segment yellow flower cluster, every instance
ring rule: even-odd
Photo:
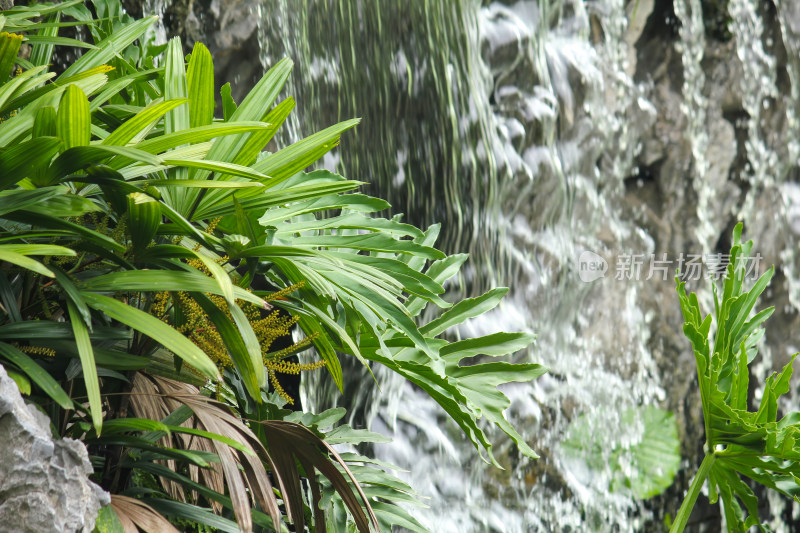
[[[16,348],[25,353],[33,355],[41,355],[51,357],[55,357],[56,353],[54,349],[38,346],[18,346],[17,344]]]
[[[282,387],[276,374],[298,374],[303,371],[315,370],[325,366],[325,360],[307,364],[294,363],[285,359],[309,346],[317,335],[312,335],[286,348],[270,353],[269,350],[276,339],[290,335],[290,329],[297,321],[296,317],[283,315],[277,310],[270,313],[249,302],[239,300],[235,303],[240,307],[251,326],[260,345],[263,362],[273,388],[290,404],[295,402]],[[221,336],[210,318],[199,303],[186,292],[160,292],[155,295],[151,308],[151,314],[167,322],[172,322],[178,331],[184,334],[209,356],[220,369],[233,366],[233,362]],[[277,291],[264,297],[267,302],[283,299],[303,286],[302,282]],[[206,294],[209,299],[232,320],[227,301],[222,296]],[[187,264],[209,276],[212,276],[205,264],[199,259],[188,259]],[[209,235],[214,232],[222,217],[210,220],[205,230]],[[223,256],[214,260],[221,265],[226,264],[230,258]],[[193,249],[198,252],[201,247],[199,243]]]
[[[307,364],[302,364],[285,361],[286,358],[310,345],[314,336],[302,340],[284,349],[269,353],[270,348],[276,339],[290,335],[290,329],[297,321],[296,317],[283,315],[277,310],[268,313],[251,303],[240,300],[236,304],[241,308],[252,328],[260,345],[263,361],[274,389],[290,404],[295,402],[280,385],[276,373],[293,374],[318,369],[325,365],[324,361]],[[220,369],[233,366],[233,362],[221,336],[216,328],[214,323],[197,301],[185,292],[170,293],[161,292],[156,294],[151,309],[152,314],[167,322],[175,322],[176,329],[184,334],[211,358]],[[221,296],[208,294],[208,298],[232,320],[227,301]],[[297,284],[267,296],[265,300],[273,300],[281,298],[303,285]],[[208,274],[202,262],[198,260],[190,260],[186,262]]]

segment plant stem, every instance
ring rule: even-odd
[[[710,472],[716,457],[713,451],[707,453],[700,466],[693,480],[680,508],[670,529],[670,533],[682,533],[684,530],[695,504],[697,498],[704,483]]]

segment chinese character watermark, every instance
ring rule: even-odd
[[[725,277],[731,257],[726,253],[710,253],[706,254],[682,253],[675,258],[669,258],[667,253],[655,254],[620,253],[610,261],[591,251],[584,251],[579,258],[578,270],[581,281],[588,283],[605,277],[611,269],[616,281],[646,281],[655,280],[668,281],[677,272],[682,281],[697,281],[703,278],[717,280]],[[750,279],[757,279],[759,271],[759,266],[763,258],[759,252],[753,256],[737,258],[745,265],[745,278]]]

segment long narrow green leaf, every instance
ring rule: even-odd
[[[379,231],[394,237],[401,237],[410,236],[416,238],[423,235],[419,229],[411,225],[388,219],[375,217],[368,217],[358,213],[348,213],[342,215],[310,220],[289,222],[280,226],[276,235],[287,234],[301,234],[308,231],[317,232],[328,230],[356,229],[361,230]]]
[[[248,393],[254,399],[260,398],[261,385],[259,383],[260,374],[264,373],[263,363],[260,358],[256,367],[246,344],[241,335],[239,330],[221,309],[202,293],[192,293],[192,298],[198,303],[214,324],[227,349],[232,361],[237,369]]]
[[[166,61],[164,77],[164,95],[167,100],[179,99],[187,103],[188,99],[186,73],[181,41],[176,37],[170,40],[166,53]],[[172,110],[167,113],[165,123],[165,133],[172,133],[190,128],[189,109],[184,106]]]
[[[102,249],[106,249],[118,253],[125,251],[125,247],[115,241],[106,235],[99,233],[84,226],[77,224],[52,216],[29,211],[16,211],[18,212],[8,213],[5,218],[48,229],[64,230],[71,233],[79,235],[89,242],[95,244]]]
[[[44,16],[59,12],[76,5],[82,3],[82,0],[70,0],[62,3],[49,5],[47,4],[37,4],[33,6],[15,6],[13,9],[14,12],[29,12],[22,15],[22,18],[27,19],[36,16]]]
[[[265,129],[270,126],[261,122],[242,122],[233,124],[223,123],[218,123],[164,135],[140,142],[136,148],[154,154],[163,152],[177,147],[187,143],[199,143],[225,136],[246,133]]]
[[[191,522],[211,527],[213,531],[219,531],[227,533],[241,533],[239,526],[234,522],[225,518],[218,516],[207,509],[190,504],[172,500],[149,498],[144,501],[154,509],[166,515],[191,521]]]
[[[8,319],[11,322],[22,322],[22,317],[20,311],[19,304],[16,299],[15,294],[15,288],[11,285],[5,272],[0,272],[0,302],[3,306]]]
[[[201,231],[184,217],[176,210],[166,203],[162,201],[162,213],[168,218],[187,235],[211,249],[215,249],[222,246],[222,240],[211,234]]]
[[[52,137],[38,137],[8,148],[0,152],[0,191],[26,177],[30,176],[43,164],[48,164],[50,160],[59,150],[62,144],[58,138]]]
[[[18,114],[0,123],[0,146],[8,146],[12,141],[25,135],[29,132],[33,124],[34,118],[32,114],[28,113]],[[13,183],[17,182],[12,180],[17,176],[1,173],[2,181],[7,180]],[[6,151],[14,149],[9,147]],[[0,113],[4,112],[0,108]],[[5,186],[0,186],[1,190]]]
[[[171,434],[171,428],[160,421],[138,418],[116,418],[108,421],[104,424],[105,436],[128,432],[153,431],[163,432],[166,434]]]
[[[292,243],[299,246],[307,245],[317,247],[344,248],[351,248],[365,250],[417,255],[429,259],[443,259],[445,254],[434,248],[420,245],[412,241],[395,239],[382,233],[371,233],[367,234],[347,236],[343,235],[304,237],[297,237],[292,239]]]
[[[54,36],[39,34],[41,35],[29,35],[25,36],[25,41],[34,44],[45,44],[83,48],[90,49],[99,49],[95,45],[82,41],[65,37]],[[38,64],[32,61],[33,64]]]
[[[57,124],[57,114],[55,108],[51,106],[43,106],[37,111],[32,133],[32,138],[45,137],[58,137]]]
[[[204,485],[193,481],[188,477],[181,475],[161,464],[148,461],[138,461],[127,465],[127,466],[152,473],[161,477],[175,481],[187,488],[197,492],[205,497],[209,499],[218,501],[224,505],[226,509],[233,511],[233,505],[230,498],[224,495],[210,489]],[[271,518],[267,515],[253,508],[252,512],[253,522],[265,528],[269,531],[275,530],[274,524]]]
[[[216,380],[220,378],[216,367],[206,354],[177,331],[160,320],[140,310],[127,305],[110,297],[82,290],[82,295],[90,306],[106,314],[112,318],[150,337],[163,345],[189,364],[210,378]]]
[[[269,70],[249,93],[231,116],[229,122],[257,121],[265,117],[282,89],[292,69],[292,60],[285,58],[277,63]],[[223,138],[216,142],[210,153],[210,159],[225,161],[233,161],[247,140],[246,136]]]
[[[349,333],[324,311],[307,302],[303,302],[302,305],[289,304],[286,302],[276,302],[276,306],[283,307],[293,311],[297,314],[303,314],[303,307],[305,307],[313,313],[314,318],[320,320],[324,326],[334,333],[346,349],[342,349],[343,352],[349,350],[351,355],[353,355],[372,373],[368,363],[362,354],[360,348],[352,338]],[[338,359],[325,359],[327,364],[334,364],[337,369],[341,372],[341,367]],[[313,334],[314,330],[305,332],[308,334]],[[338,375],[332,373],[334,380]],[[324,352],[319,355],[323,356]]]
[[[158,17],[152,16],[135,21],[112,34],[106,39],[97,44],[97,49],[91,50],[69,66],[59,77],[59,81],[63,81],[67,78],[73,75],[107,63],[135,40],[143,35],[146,30],[150,26],[156,21]]]
[[[257,212],[292,202],[300,201],[317,198],[343,192],[347,192],[358,188],[363,183],[349,180],[343,182],[318,184],[271,191],[265,194],[252,198],[245,199],[239,202],[246,212]],[[192,216],[192,220],[200,220],[233,214],[235,210],[230,193],[225,191],[216,194],[214,198],[206,198]]]
[[[226,436],[203,430],[189,427],[169,425],[167,428],[175,433],[184,433],[219,441],[243,453],[250,455],[255,455],[254,451],[250,447]]]
[[[0,355],[13,363],[21,370],[51,398],[64,409],[73,409],[73,403],[71,399],[56,381],[32,359],[28,355],[11,345],[4,342],[0,342]]]
[[[226,122],[230,121],[231,118],[236,111],[237,105],[231,95],[231,88],[230,83],[225,83],[221,88],[220,92],[222,103],[223,113],[223,117]]]
[[[233,162],[239,164],[248,166],[254,164],[261,152],[284,122],[296,104],[292,97],[288,97],[279,104],[264,117],[263,121],[270,124],[269,128],[263,131],[251,134]]]
[[[6,32],[0,33],[0,83],[5,82],[9,77],[13,67],[17,59],[18,53],[23,39],[22,35]]]
[[[165,55],[164,90],[164,96],[168,99],[180,99],[188,101],[188,95],[185,65],[180,38],[175,37],[169,41]],[[190,129],[189,111],[188,106],[181,106],[166,113],[164,125],[165,134],[169,134]],[[187,212],[192,199],[187,199],[196,191],[184,189],[172,189],[163,191],[164,201],[175,206],[176,210],[181,213]],[[190,175],[187,167],[179,167],[170,171],[168,176],[173,179],[188,179]]]
[[[107,102],[113,97],[117,95],[127,87],[139,79],[143,84],[152,79],[157,79],[159,75],[163,72],[163,67],[139,71],[115,79],[111,81],[94,97],[90,103],[90,109],[94,112]]]
[[[312,338],[312,342],[319,355],[326,363],[326,368],[337,387],[343,394],[343,373],[340,361],[333,347],[321,327],[318,321],[307,315],[298,313],[297,316],[300,327],[306,335]]]
[[[24,255],[51,255],[74,256],[75,254],[74,250],[63,246],[48,244],[8,244],[3,245],[4,249],[12,251]]]
[[[55,322],[47,320],[37,320],[9,323],[0,326],[0,339],[19,341],[46,340],[74,340],[74,335],[68,324],[64,322]],[[122,328],[113,328],[95,326],[89,337],[94,340],[127,340],[131,338],[130,332]]]
[[[196,168],[219,173],[225,175],[235,175],[261,181],[268,179],[268,177],[248,167],[220,161],[202,160],[174,159],[165,158],[162,162],[166,165],[171,165],[179,167]]]
[[[179,187],[202,188],[228,188],[232,189],[253,188],[264,188],[263,184],[258,182],[244,181],[226,181],[204,180],[168,180],[147,180],[146,183],[151,186],[158,187]],[[127,182],[137,184],[140,182]]]
[[[212,124],[215,106],[214,95],[214,69],[212,57],[207,48],[202,43],[198,42],[194,45],[187,71],[187,81],[189,101],[189,112],[190,128]]]
[[[49,42],[40,42],[33,45],[30,56],[31,63],[38,66],[42,66],[46,68],[51,62],[55,43]],[[41,38],[50,38],[57,37],[58,33],[58,26],[53,25],[40,29],[37,36]],[[60,22],[61,13],[57,12],[48,18],[47,22],[54,23]],[[30,35],[27,37],[30,39]]]
[[[117,271],[87,279],[82,284],[80,288],[96,292],[117,291],[183,291],[208,293],[222,295],[219,284],[213,279],[193,269],[192,271],[146,270]],[[266,302],[254,294],[234,285],[233,290],[234,297],[251,303],[261,308],[265,308]],[[193,257],[194,253],[190,250],[182,249],[187,252],[187,257]]]
[[[151,244],[161,223],[161,212],[160,203],[149,195],[142,193],[132,193],[127,195],[128,228],[130,233],[132,242],[137,253]]]
[[[24,255],[13,251],[13,246],[9,245],[0,245],[0,261],[5,261],[48,277],[55,277],[54,273],[48,268],[38,261],[31,259]]]
[[[65,151],[54,160],[48,171],[48,175],[51,181],[61,178],[69,174],[85,168],[91,164],[96,164],[117,156],[114,160],[109,162],[109,166],[116,169],[132,161],[136,161],[152,165],[162,165],[161,159],[147,152],[132,147],[96,145],[88,146],[78,146]]]
[[[368,276],[387,279],[407,293],[417,295],[443,308],[449,308],[451,304],[441,299],[438,295],[444,292],[444,288],[422,273],[414,270],[401,261],[387,258],[350,253],[328,251],[326,255],[341,261],[352,273],[362,272]]]
[[[91,331],[92,325],[90,312],[78,289],[66,273],[56,266],[50,266],[55,275],[56,281],[71,301],[77,310],[87,328]]]
[[[292,67],[292,62],[287,58],[280,61],[269,70],[255,86],[237,109],[229,118],[229,122],[237,122],[253,120],[262,120],[270,109],[287,79]],[[237,135],[218,139],[210,151],[208,156],[210,160],[240,162],[238,156],[244,148],[250,136],[246,135]],[[204,209],[204,205],[215,203],[228,194],[220,194],[221,191],[193,191],[190,215],[194,219],[194,212]],[[203,179],[208,171],[203,171],[194,176],[197,179]]]
[[[249,321],[236,303],[234,295],[234,286],[227,272],[212,259],[198,253],[197,255],[203,262],[218,284],[227,303],[228,309],[238,328],[250,359],[249,369],[254,373],[259,389],[267,388],[267,378],[262,359],[261,346]],[[261,396],[259,392],[253,398],[260,404]]]
[[[299,202],[283,207],[269,210],[257,221],[264,226],[274,225],[300,215],[322,211],[340,209],[370,213],[384,210],[391,207],[386,201],[360,194],[337,194],[333,195],[326,195],[316,199]],[[283,183],[289,184],[289,181]]]
[[[67,79],[57,81],[20,94],[0,108],[0,113],[4,113],[13,109],[21,108],[35,102],[34,107],[41,105],[56,105],[67,86],[74,83],[86,94],[91,96],[97,90],[104,86],[108,80],[106,73],[114,69],[105,65],[100,66],[80,73]],[[53,75],[47,74],[47,80]]]
[[[434,262],[426,272],[426,275],[438,283],[443,284],[449,279],[456,275],[461,266],[468,258],[468,254],[457,254],[446,257],[445,259]],[[425,301],[421,298],[412,295],[406,302],[406,307],[412,316],[416,316],[425,307]],[[421,271],[425,258],[418,256],[406,256],[411,258],[408,264],[412,268],[418,264]]]
[[[88,146],[91,137],[90,126],[90,116],[88,100],[82,90],[75,85],[68,85],[63,94],[57,113],[56,128],[58,136],[64,143],[65,149],[81,146]]]
[[[153,102],[134,116],[128,120],[103,140],[102,144],[107,145],[126,145],[141,132],[158,120],[168,112],[186,103],[186,99],[175,99],[161,102]]]
[[[70,321],[75,337],[82,368],[89,404],[89,409],[95,431],[99,436],[102,429],[103,415],[97,369],[88,330],[78,309],[69,298],[67,304]]]
[[[480,337],[467,339],[451,343],[441,348],[438,354],[450,363],[454,364],[465,358],[479,355],[500,356],[515,352],[524,348],[531,344],[535,339],[535,335],[524,333],[507,333],[501,332]]]
[[[38,75],[46,69],[46,67],[37,67],[28,70],[17,76],[0,87],[0,108],[2,108],[9,99],[18,94],[25,91],[27,84],[26,82],[33,78],[33,83],[42,83],[53,76],[45,75]]]
[[[256,164],[253,168],[279,181],[287,178],[304,169],[316,161],[338,144],[339,136],[345,131],[357,125],[361,119],[351,119],[327,128],[289,146],[265,158]]]

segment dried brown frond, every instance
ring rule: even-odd
[[[122,524],[125,533],[139,533],[139,529],[147,533],[181,533],[166,518],[144,503],[137,499],[115,494],[112,494],[110,504]]]
[[[341,457],[326,443],[307,428],[298,424],[278,420],[260,422],[266,436],[266,447],[245,423],[224,404],[201,394],[194,386],[160,377],[140,373],[135,376],[131,404],[136,415],[160,420],[183,404],[194,412],[194,417],[189,421],[194,427],[235,440],[253,453],[245,453],[219,441],[196,436],[181,442],[186,449],[212,451],[220,458],[220,463],[211,463],[222,470],[224,485],[215,477],[213,488],[206,477],[210,469],[198,469],[205,485],[222,494],[227,486],[239,527],[246,532],[252,531],[251,504],[258,504],[272,517],[276,530],[280,530],[281,513],[264,462],[268,465],[279,487],[286,510],[297,531],[302,531],[305,523],[301,480],[304,476],[311,485],[316,531],[325,531],[324,513],[318,508],[321,492],[316,479],[315,470],[328,478],[354,518],[360,533],[369,533],[371,523],[378,529],[377,520],[365,494]],[[349,482],[336,467],[336,462],[349,477]],[[301,463],[304,473],[297,469],[297,460]],[[365,515],[362,505],[368,510]]]
[[[329,480],[349,510],[360,533],[370,533],[370,522],[379,530],[377,519],[369,502],[361,487],[344,461],[332,447],[306,427],[295,423],[279,420],[259,422],[263,427],[277,478],[281,483],[281,489],[285,501],[302,501],[300,477],[297,467],[297,461],[301,464],[312,490],[315,530],[321,533],[326,531],[324,515],[319,507],[320,491],[314,471],[317,470]],[[293,507],[288,511],[297,531],[303,530],[304,524],[303,509]],[[336,467],[334,463],[338,463],[346,473],[361,499],[369,517],[364,512],[355,494],[345,478]]]
[[[168,392],[179,391],[186,394],[200,394],[198,389],[192,385],[164,378],[156,378],[138,372],[133,378],[130,404],[135,416],[155,420],[162,420],[183,404],[166,395],[162,388],[158,386],[159,381],[172,384]],[[189,476],[193,481],[202,483],[213,490],[224,494],[224,478],[220,463],[211,463],[209,468],[201,469],[194,465],[189,465]],[[174,434],[163,437],[159,442],[162,446],[212,452],[216,452],[207,440],[186,434]],[[166,478],[159,477],[162,486],[169,496],[178,501],[186,502],[187,498],[182,485]],[[184,427],[197,428],[196,420],[190,419],[180,425]],[[162,461],[169,469],[176,470],[176,464],[174,460]],[[223,509],[219,502],[212,501],[211,505],[215,512],[219,512]],[[197,495],[192,493],[192,500],[196,501]]]
[[[159,415],[152,419],[160,420],[182,405],[189,407],[195,415],[183,425],[200,429],[232,439],[244,445],[251,453],[244,453],[216,440],[201,437],[179,434],[179,444],[186,449],[214,452],[219,458],[220,463],[212,463],[211,468],[190,467],[190,476],[197,481],[220,493],[225,493],[226,485],[239,526],[244,532],[252,531],[251,500],[253,505],[258,504],[272,517],[276,530],[280,530],[280,510],[265,468],[260,457],[266,456],[266,451],[251,430],[223,404],[202,395],[197,387],[165,378],[138,373],[134,379],[131,404],[136,416],[149,417],[148,413]],[[161,482],[170,494],[183,495],[183,488],[178,484],[162,478]],[[168,467],[175,470],[174,462],[170,461]],[[217,504],[214,508],[218,513],[222,508]],[[177,444],[173,435],[172,444]]]

